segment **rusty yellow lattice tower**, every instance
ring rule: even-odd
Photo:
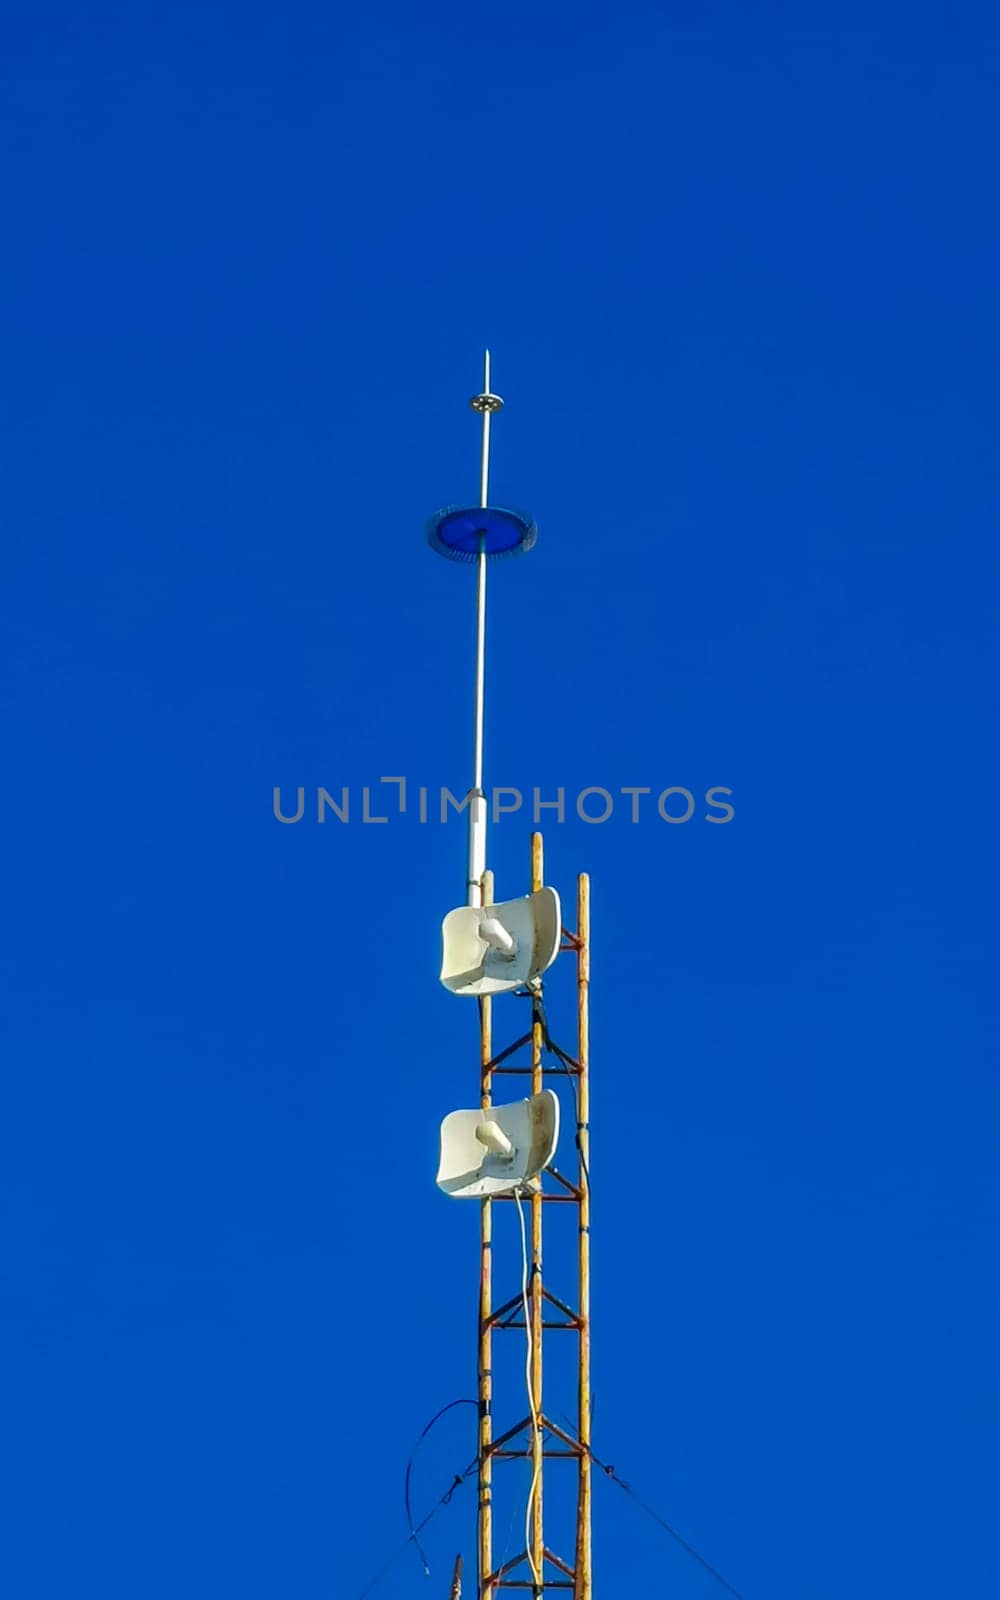
[[[556,1066],[546,1067],[545,1013],[536,1006],[530,1031],[494,1053],[492,998],[480,1000],[481,1107],[489,1109],[497,1076],[530,1077],[532,1093],[539,1093],[548,1072],[575,1077],[577,1170],[574,1181],[548,1168],[530,1199],[529,1361],[531,1412],[508,1424],[507,1418],[523,1401],[521,1394],[496,1394],[493,1375],[493,1339],[511,1330],[525,1331],[520,1291],[494,1307],[493,1206],[513,1203],[509,1196],[481,1200],[478,1383],[479,1415],[478,1468],[478,1544],[479,1600],[486,1600],[505,1589],[526,1591],[535,1597],[560,1591],[576,1600],[592,1600],[591,1531],[589,1065],[590,902],[588,876],[580,875],[577,888],[575,930],[563,929],[561,952],[575,956],[577,997],[576,1054],[556,1050]],[[529,1457],[533,1480],[529,1548],[494,1567],[493,1540],[494,1467],[500,1460]],[[574,1308],[546,1287],[543,1272],[543,1219],[547,1206],[574,1205],[578,1218],[578,1278]],[[543,1384],[547,1332],[576,1335],[578,1368],[575,1436],[545,1412]],[[545,1540],[545,1466],[550,1460],[577,1471],[575,1548],[569,1553],[551,1549]],[[531,890],[543,886],[543,841],[538,833],[532,836]],[[484,904],[493,902],[492,874],[485,874]]]

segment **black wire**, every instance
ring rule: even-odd
[[[419,1533],[423,1531],[437,1513],[449,1503],[456,1489],[474,1473],[478,1470],[478,1456],[460,1474],[456,1474],[448,1488],[430,1510],[415,1527],[411,1533],[388,1559],[360,1593],[356,1600],[366,1600],[382,1582]]]
[[[737,1600],[745,1600],[744,1596],[688,1541],[663,1517],[637,1495],[632,1486],[618,1475],[613,1466],[601,1460],[589,1446],[583,1445],[572,1422],[562,1412],[563,1418],[581,1446],[596,1466],[625,1492],[639,1508],[665,1531],[724,1588]]]
[[[440,1419],[449,1411],[459,1406],[466,1405],[479,1406],[477,1401],[460,1397],[448,1403],[436,1412],[422,1430],[411,1450],[407,1462],[404,1478],[404,1499],[409,1535],[408,1542],[412,1541],[424,1567],[425,1576],[430,1576],[430,1567],[418,1537],[418,1530],[414,1528],[410,1496],[410,1488],[412,1469],[416,1455],[423,1441]]]
[[[588,1191],[592,1189],[588,1161],[583,1149],[581,1138],[581,1129],[579,1111],[579,1085],[575,1073],[564,1067],[563,1069],[569,1079],[574,1097],[576,1112],[577,1130],[575,1140]]]
[[[594,1461],[633,1501],[639,1508],[662,1528],[720,1585],[738,1600],[744,1600],[742,1594],[692,1545],[653,1508],[641,1500],[629,1484],[620,1478],[610,1469],[599,1462],[592,1452],[588,1452]]]

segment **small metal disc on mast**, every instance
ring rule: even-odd
[[[503,408],[504,403],[502,398],[489,392],[485,392],[471,398],[469,402],[470,406],[474,411],[495,413]]]

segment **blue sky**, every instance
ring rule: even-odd
[[[530,508],[541,530],[534,553],[496,568],[490,594],[487,780],[570,797],[566,823],[545,826],[550,880],[565,894],[589,870],[594,892],[593,1097],[595,1447],[753,1600],[985,1594],[996,1590],[997,1237],[995,941],[998,27],[986,6],[700,6],[320,7],[39,5],[7,19],[3,81],[3,724],[7,770],[0,1210],[3,1214],[4,1590],[22,1600],[293,1595],[351,1600],[402,1539],[405,1456],[432,1411],[474,1389],[476,1217],[433,1186],[439,1117],[476,1097],[475,1011],[437,985],[438,921],[463,895],[461,825],[276,823],[271,790],[376,786],[384,773],[459,792],[468,783],[472,581],[426,549],[423,524],[437,506],[475,496],[480,351],[494,349],[496,499]],[[709,1597],[712,1581],[603,1480],[594,1486],[597,1593]],[[571,799],[586,785],[733,789],[732,823],[578,820]],[[474,1549],[469,1488],[427,1530],[432,1581],[408,1551],[376,1593],[443,1596],[455,1551]],[[422,1448],[413,1492],[426,1507],[474,1451],[467,1408],[458,1408]],[[520,813],[493,831],[490,857],[504,894],[526,889],[530,819]],[[557,964],[549,987],[553,1032],[569,1033],[570,975]],[[505,1209],[500,1257],[516,1273],[514,1218]]]

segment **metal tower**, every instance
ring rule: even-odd
[[[538,1093],[549,1074],[572,1075],[576,1089],[577,1172],[572,1180],[550,1165],[530,1198],[529,1344],[530,1414],[523,1416],[518,1394],[495,1394],[492,1371],[494,1334],[526,1329],[520,1290],[494,1307],[494,1281],[503,1282],[493,1257],[493,1205],[513,1199],[502,1195],[481,1200],[478,1384],[479,1409],[479,1598],[484,1600],[504,1589],[526,1590],[534,1596],[568,1591],[574,1600],[592,1600],[591,1551],[590,1314],[589,1053],[590,930],[589,877],[579,875],[575,931],[564,929],[560,950],[576,956],[577,1019],[575,1055],[553,1048],[554,1064],[546,1065],[547,1028],[544,1011],[536,1005],[531,1028],[494,1053],[492,998],[480,999],[481,1107],[487,1111],[492,1105],[495,1077],[510,1075],[530,1076],[532,1093]],[[531,1506],[530,1539],[526,1549],[495,1567],[493,1544],[494,1463],[526,1456],[531,1460],[535,1485]],[[549,1205],[570,1205],[577,1209],[578,1273],[573,1306],[546,1286],[543,1275],[543,1215]],[[543,1375],[548,1331],[577,1334],[577,1410],[575,1436],[544,1410]],[[548,1547],[544,1531],[544,1467],[551,1459],[576,1470],[576,1548],[560,1553]],[[532,835],[531,888],[541,888],[543,877],[543,842],[538,833]],[[492,874],[486,873],[485,890],[491,898]]]
[[[444,1119],[438,1183],[447,1193],[480,1201],[480,1280],[478,1318],[478,1469],[477,1600],[489,1600],[506,1590],[525,1591],[538,1599],[558,1592],[578,1600],[592,1600],[591,1502],[589,1063],[590,911],[589,878],[582,873],[577,882],[575,928],[565,927],[557,894],[544,886],[543,836],[531,835],[530,893],[519,900],[495,904],[493,874],[486,867],[487,804],[483,781],[486,561],[530,549],[536,538],[535,524],[521,513],[488,505],[490,421],[504,403],[490,391],[490,359],[486,353],[484,391],[469,402],[482,418],[480,505],[474,508],[450,507],[431,520],[428,540],[442,556],[476,563],[476,652],[472,786],[469,792],[466,904],[445,917],[442,981],[453,993],[476,997],[479,1015],[480,1107]],[[523,1546],[508,1558],[495,1551],[495,1506],[505,1461],[530,1463],[530,1485],[523,1507]],[[541,976],[560,954],[575,958],[575,1040],[567,1050],[550,1034]],[[543,1275],[543,1220],[550,1205],[568,1207],[576,1226],[575,1282],[547,1284]],[[563,1427],[546,1408],[542,1376],[549,1361],[564,1380],[575,1355],[576,1421]],[[546,1465],[551,1463],[560,1481],[553,1494],[572,1505],[572,1532],[561,1549],[546,1535]],[[499,1260],[495,1257],[494,1204],[516,1207],[523,1253]],[[554,1158],[561,1109],[550,1087],[555,1082],[572,1092],[562,1097],[562,1121],[573,1126],[577,1156],[572,1178],[560,1172]],[[525,1340],[525,1360],[519,1385],[499,1376],[500,1335]],[[530,1097],[512,1107],[497,1104],[494,1080],[507,1076],[530,1080]],[[521,1022],[509,1043],[495,1045],[493,1020]],[[567,982],[565,958],[554,971],[554,993]],[[523,1031],[524,999],[530,1000],[530,1025]]]

